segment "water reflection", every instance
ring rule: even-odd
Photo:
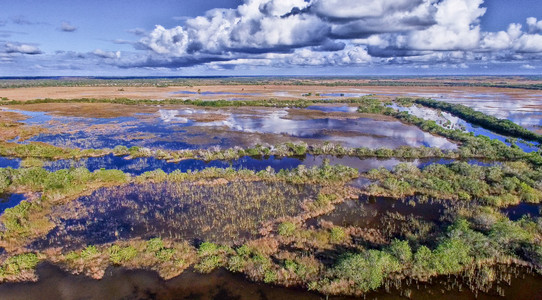
[[[190,271],[186,271],[179,276],[167,281],[163,280],[154,272],[138,270],[127,270],[119,268],[109,268],[102,280],[94,280],[81,275],[71,275],[57,267],[47,264],[41,264],[38,268],[39,281],[32,283],[4,283],[0,285],[0,298],[14,300],[35,300],[50,299],[73,300],[79,299],[98,300],[108,299],[113,300],[130,299],[151,300],[195,299],[208,300],[320,300],[324,299],[337,300],[351,300],[360,298],[337,296],[328,297],[294,288],[287,288],[251,282],[238,274],[233,274],[221,269],[204,275]],[[457,284],[460,280],[453,282],[453,278],[441,278],[434,280],[433,284],[413,283],[409,286],[405,284],[402,289],[389,292],[381,291],[369,293],[363,298],[370,300],[397,300],[406,299],[404,295],[406,290],[412,299],[428,300],[432,299],[455,300],[488,300],[493,299],[514,300],[523,299],[538,300],[542,299],[542,280],[541,276],[522,271],[511,279],[511,285],[501,284],[504,296],[499,296],[495,293],[475,293],[464,287],[459,288]]]
[[[389,107],[391,107],[402,112],[404,111],[417,117],[434,121],[441,126],[448,129],[455,129],[473,133],[476,136],[484,136],[501,141],[509,146],[511,145],[507,137],[493,132],[489,130],[476,126],[458,117],[456,117],[449,113],[435,110],[430,108],[413,105],[409,107],[405,107],[394,104]],[[538,151],[537,145],[519,139],[515,144],[526,152],[534,152]]]
[[[425,132],[414,126],[406,125],[398,121],[390,121],[367,118],[349,119],[338,119],[330,118],[295,120],[288,118],[290,111],[282,109],[249,109],[241,111],[221,110],[203,110],[186,108],[184,109],[160,109],[156,114],[139,114],[133,117],[103,118],[90,118],[53,116],[43,112],[31,112],[11,110],[30,116],[24,123],[30,125],[40,125],[47,128],[50,132],[33,137],[28,141],[37,141],[49,143],[58,146],[84,148],[110,148],[118,145],[147,147],[163,149],[198,149],[216,146],[224,147],[243,146],[253,146],[253,144],[279,139],[283,141],[334,142],[350,147],[387,148],[396,148],[402,146],[422,146],[446,149],[456,149],[457,145],[444,138],[435,136]],[[253,134],[248,139],[245,134]]]
[[[287,216],[294,216],[301,212],[303,200],[316,198],[320,187],[305,185],[292,185],[280,182],[255,182],[235,181],[204,185],[199,183],[179,183],[169,182],[153,184],[131,184],[126,186],[100,189],[88,196],[84,196],[65,205],[54,208],[50,218],[56,225],[55,229],[32,244],[37,250],[49,247],[82,247],[89,244],[101,244],[123,239],[141,238],[146,239],[158,236],[187,241],[202,240],[228,244],[240,243],[258,236],[258,231],[264,222]]]
[[[231,161],[220,160],[216,160],[208,162],[201,160],[191,159],[183,160],[179,162],[169,162],[152,157],[128,159],[111,154],[103,157],[94,157],[77,160],[62,160],[46,162],[44,168],[49,171],[54,171],[76,167],[84,167],[92,171],[103,169],[116,169],[135,175],[140,175],[145,172],[160,169],[168,173],[178,170],[184,172],[189,170],[196,171],[211,167],[222,168],[247,169],[255,171],[265,170],[269,167],[277,171],[284,169],[292,169],[302,164],[302,160],[295,158],[280,158],[272,156],[267,158],[242,157]]]
[[[101,169],[117,169],[135,175],[140,175],[145,172],[160,169],[168,173],[178,170],[184,172],[189,170],[196,171],[211,167],[221,168],[246,169],[258,172],[270,168],[274,169],[275,171],[292,169],[302,165],[309,167],[320,166],[325,162],[334,165],[342,165],[358,169],[360,173],[365,173],[373,169],[384,168],[390,170],[401,163],[410,163],[421,168],[423,168],[431,164],[449,164],[455,161],[451,159],[413,159],[415,160],[391,158],[387,159],[377,158],[363,158],[347,156],[339,157],[328,155],[307,155],[300,157],[278,157],[274,156],[266,157],[255,157],[245,156],[231,161],[221,160],[206,161],[194,159],[189,159],[178,162],[170,162],[152,157],[148,157],[127,159],[127,157],[117,156],[110,154],[103,157],[93,157],[76,160],[68,160],[46,161],[44,164],[44,168],[49,171],[56,171],[62,169],[66,169],[79,167],[83,167],[93,171]],[[467,160],[469,164],[484,166],[489,166],[496,163],[477,160]]]

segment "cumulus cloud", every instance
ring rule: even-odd
[[[521,24],[510,24],[508,30],[495,33],[486,33],[481,42],[481,48],[488,50],[512,50],[521,53],[542,53],[542,35],[535,33],[534,27],[537,25],[536,18],[533,23],[528,27],[528,32],[523,32]],[[529,19],[534,19],[530,17],[527,22],[529,23]]]
[[[77,27],[73,25],[68,22],[62,22],[61,27],[60,25],[60,30],[66,32],[73,32],[77,30]]]
[[[121,57],[121,52],[119,51],[114,52],[110,51],[106,51],[99,49],[97,49],[92,52],[93,56],[94,55],[101,58],[113,59],[117,59]]]
[[[506,60],[520,60],[542,52],[542,22],[534,18],[528,18],[526,32],[517,24],[511,24],[505,32],[483,32],[479,23],[486,10],[483,6],[484,0],[293,0],[245,0],[235,9],[213,9],[198,17],[183,19],[184,25],[169,28],[157,24],[149,34],[140,29],[132,33],[143,36],[134,46],[139,50],[147,50],[147,54],[119,62],[120,66],[161,67],[176,68],[216,62],[217,66],[228,66],[243,63],[274,65],[364,65],[376,63],[391,64],[403,64],[425,61],[429,64],[433,60],[456,66],[473,61],[477,62],[501,59]]]
[[[5,51],[5,53],[13,54],[17,54],[17,53],[21,54],[25,54],[32,55],[42,54],[42,51],[37,47],[33,45],[28,44],[12,43],[7,43],[4,45]]]
[[[527,18],[526,22],[528,26],[528,32],[532,34],[537,33],[542,33],[542,20],[538,21],[537,18],[531,17],[529,18]]]

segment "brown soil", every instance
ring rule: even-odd
[[[119,91],[119,87],[40,87],[5,89],[1,90],[2,96],[12,100],[27,100],[51,98],[56,99],[66,99],[89,98],[109,99],[118,98],[163,100],[161,99],[200,99],[204,100],[227,99],[267,99],[274,98],[279,100],[306,99],[342,98],[344,97],[332,97],[314,96],[319,93],[350,93],[373,94],[384,94],[383,98],[402,96],[410,96],[417,93],[430,93],[439,94],[444,93],[452,96],[464,93],[499,93],[506,94],[515,99],[522,99],[531,95],[534,91],[519,89],[491,88],[483,87],[404,87],[400,86],[344,87],[281,85],[216,85],[188,87],[184,86],[170,87],[123,87],[124,91]],[[192,94],[175,94],[175,92],[183,91],[198,92],[198,90],[202,92],[246,93],[259,95],[214,95]],[[313,93],[309,98],[302,95],[308,93]]]

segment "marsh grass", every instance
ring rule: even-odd
[[[369,178],[378,181],[369,187],[369,194],[383,196],[402,197],[414,195],[423,195],[434,198],[468,201],[474,201],[482,204],[493,205],[498,207],[517,204],[521,202],[538,203],[542,200],[542,193],[540,189],[542,182],[542,174],[538,168],[533,168],[529,164],[520,162],[507,163],[488,167],[472,165],[462,162],[455,162],[448,165],[433,164],[422,170],[410,164],[400,164],[390,171],[384,169],[372,170],[365,175]]]

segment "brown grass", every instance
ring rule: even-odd
[[[40,87],[5,89],[1,90],[2,96],[12,100],[28,100],[49,98],[60,99],[92,98],[109,99],[113,98],[150,99],[156,100],[181,98],[200,99],[227,99],[232,98],[247,99],[264,99],[275,98],[280,100],[303,99],[313,99],[332,98],[314,96],[318,93],[351,93],[374,94],[394,94],[390,97],[407,96],[412,93],[446,94],[452,97],[457,97],[463,93],[503,93],[514,99],[520,100],[534,93],[529,90],[480,87],[403,87],[399,86],[343,87],[282,85],[218,85],[198,86],[188,87],[184,86],[170,87],[125,87],[120,92],[118,86],[114,87]],[[192,94],[173,94],[184,90],[192,92],[216,92],[260,94],[258,95],[214,95]],[[312,97],[303,97],[308,93],[312,93]],[[353,84],[364,80],[352,80]],[[390,96],[380,96],[385,99]]]

